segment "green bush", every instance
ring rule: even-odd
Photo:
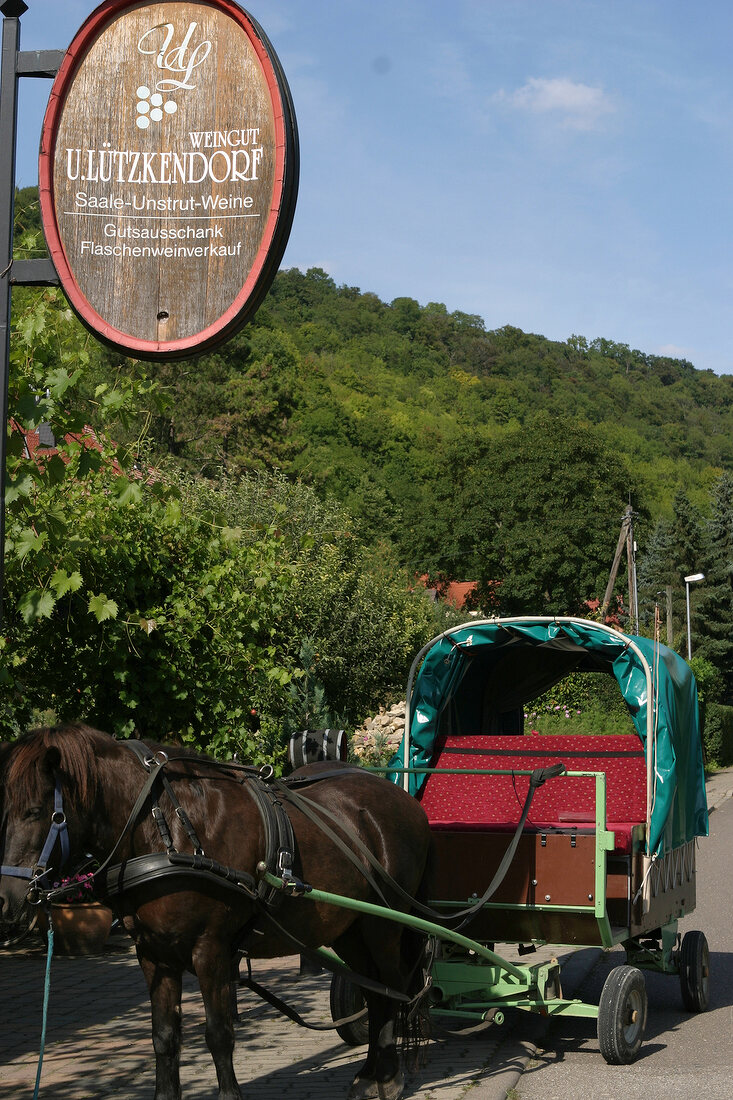
[[[701,710],[706,704],[720,702],[725,684],[723,675],[715,665],[704,657],[696,656],[691,658],[688,662],[696,680],[698,695],[698,700]]]
[[[636,732],[632,719],[615,678],[604,673],[572,673],[535,700],[525,705],[525,732],[535,731],[544,734],[625,734]]]
[[[273,737],[265,719],[282,711],[297,663],[288,661],[280,643],[285,595],[293,582],[282,535],[271,528],[260,533],[259,541],[249,543],[238,528],[223,526],[173,498],[163,502],[146,490],[125,505],[114,498],[115,479],[92,487],[72,480],[66,486],[62,508],[80,532],[75,550],[76,580],[46,613],[28,622],[21,611],[28,570],[12,567],[7,570],[5,681],[0,687],[4,702],[15,696],[38,710],[53,709],[61,721],[83,720],[122,737],[135,731],[154,740],[181,740],[224,757],[236,752],[252,760],[267,754]],[[52,582],[39,562],[36,567],[39,589]]]
[[[694,674],[697,686],[700,728],[707,759],[712,763],[717,763],[711,756],[707,747],[706,736],[706,729],[708,721],[708,708],[720,701],[724,690],[724,678],[717,667],[708,660],[698,655],[689,660],[688,663]],[[719,719],[716,719],[714,737],[717,746],[714,751],[713,756],[717,756],[720,748],[717,744],[720,735],[719,728]]]
[[[412,659],[424,642],[444,629],[449,622],[444,604],[433,604],[421,586],[412,592],[409,574],[399,565],[394,549],[379,540],[363,541],[351,512],[332,498],[321,500],[311,487],[270,473],[246,476],[237,482],[223,480],[218,486],[174,477],[186,510],[212,515],[216,522],[236,527],[245,543],[256,544],[267,530],[276,529],[281,538],[280,562],[293,580],[284,595],[277,645],[283,660],[306,675],[288,688],[292,700],[317,683],[321,696],[316,709],[323,712],[321,724],[333,722],[351,729],[381,706],[401,698]],[[293,713],[287,711],[285,726],[292,725]],[[315,697],[306,704],[306,712],[315,702]]]
[[[30,709],[55,712],[61,721],[85,720],[121,737],[135,732],[157,740],[180,740],[225,758],[235,753],[254,762],[281,758],[289,732],[305,724],[351,726],[402,690],[412,657],[423,642],[440,630],[434,608],[423,591],[413,594],[390,549],[364,545],[352,530],[353,521],[342,506],[319,502],[313,490],[267,474],[216,485],[174,475],[124,496],[116,490],[124,480],[100,472],[91,480],[66,479],[62,496],[52,483],[37,490],[34,507],[49,512],[54,505],[76,532],[73,563],[61,571],[37,552],[10,557],[6,577],[6,634],[0,667],[0,730],[11,738],[28,725]],[[23,612],[31,571],[39,610],[33,617]],[[57,598],[45,600],[50,588]]]
[[[530,704],[525,722],[525,732],[534,732],[546,735],[571,734],[576,735],[614,735],[635,733],[635,728],[628,710],[610,711],[598,704],[592,703],[582,709],[569,709],[550,704],[540,710],[534,709],[534,704]]]
[[[733,706],[728,706],[716,703],[707,704],[703,736],[703,742],[707,764],[721,767],[733,764]]]

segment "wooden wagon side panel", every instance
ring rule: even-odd
[[[528,942],[534,940],[573,945],[601,945],[601,933],[595,913],[595,834],[570,830],[566,832],[526,833],[521,837],[513,860],[503,881],[489,902],[465,930],[469,936],[484,942]],[[450,902],[463,907],[482,896],[498,867],[511,839],[508,833],[442,829],[434,830],[435,866],[431,895],[440,906]],[[627,927],[629,912],[629,875],[628,858],[609,860],[606,881],[608,908],[612,923]]]
[[[692,840],[652,860],[640,852],[634,858],[631,931],[633,935],[639,935],[667,925],[693,910],[696,904],[696,856],[697,840]]]

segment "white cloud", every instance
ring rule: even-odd
[[[555,115],[565,127],[581,130],[594,130],[603,116],[613,112],[616,108],[603,89],[565,78],[539,78],[531,77],[524,85],[513,92],[500,91],[494,98],[518,110],[537,115]]]
[[[695,354],[694,349],[671,344],[666,344],[658,347],[656,354],[661,356],[668,357],[675,359],[683,359],[690,360],[694,358]]]

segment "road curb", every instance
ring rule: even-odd
[[[708,813],[710,814],[733,796],[733,788],[732,788],[725,791],[722,795],[718,796],[716,801],[711,805],[708,806]]]
[[[516,1087],[528,1064],[544,1046],[548,1037],[551,1019],[518,1010],[511,1032],[507,1034],[495,1056],[485,1065],[483,1072],[487,1075],[477,1079],[469,1093],[471,1100],[505,1100],[510,1091]],[[605,953],[599,948],[583,948],[558,957],[561,967],[561,977],[564,995],[571,998],[576,996]],[[502,1064],[491,1073],[491,1062]]]

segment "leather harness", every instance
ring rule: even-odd
[[[286,895],[302,894],[310,889],[292,875],[295,841],[291,822],[284,810],[281,799],[292,801],[323,829],[348,855],[386,904],[383,893],[349,847],[307,808],[311,803],[292,792],[292,785],[305,785],[359,770],[345,767],[323,770],[312,776],[290,778],[287,782],[276,778],[270,765],[261,769],[235,763],[217,763],[217,767],[239,771],[259,810],[265,833],[265,858],[258,863],[258,877],[226,866],[206,856],[188,816],[181,806],[163,770],[169,760],[167,753],[159,751],[154,754],[140,741],[125,741],[150,774],[139,796],[113,851],[94,876],[99,894],[107,898],[118,896],[135,887],[172,877],[189,876],[243,893],[257,904],[257,912],[239,932],[237,940],[241,946],[261,913],[302,954],[316,960],[321,967],[340,974],[352,983],[403,1003],[411,1003],[415,998],[354,972],[339,961],[329,959],[306,945],[281,925],[274,914]],[[109,865],[124,837],[131,831],[149,794],[152,799],[152,812],[167,852],[148,853],[114,865]],[[253,980],[248,960],[249,975],[239,981],[295,1022],[312,1030],[329,1030],[362,1017],[366,1010],[360,1010],[329,1025],[309,1023],[296,1012]],[[194,848],[193,855],[176,852],[164,815],[160,809],[156,792],[158,778]],[[264,870],[278,875],[286,889],[271,887],[264,880]],[[356,836],[347,830],[350,839],[379,867],[371,854]],[[390,884],[392,879],[381,869]]]
[[[130,740],[123,742],[137,757],[150,776],[140,794],[113,852],[95,874],[95,885],[103,896],[111,898],[137,886],[161,879],[188,875],[242,892],[268,910],[282,901],[282,891],[269,886],[262,878],[256,879],[251,873],[226,866],[207,855],[186,812],[182,807],[164,770],[170,759],[167,753],[160,751],[153,753],[142,741]],[[259,769],[245,765],[223,763],[217,767],[238,771],[260,814],[265,838],[264,862],[268,870],[285,880],[292,877],[295,840],[292,826],[279,798],[267,781],[273,774],[271,767]],[[151,811],[166,851],[146,854],[111,866],[111,861],[123,838],[132,830],[148,797],[152,800]],[[160,788],[167,795],[193,849],[192,854],[178,852],[173,843],[167,821],[158,801]]]

